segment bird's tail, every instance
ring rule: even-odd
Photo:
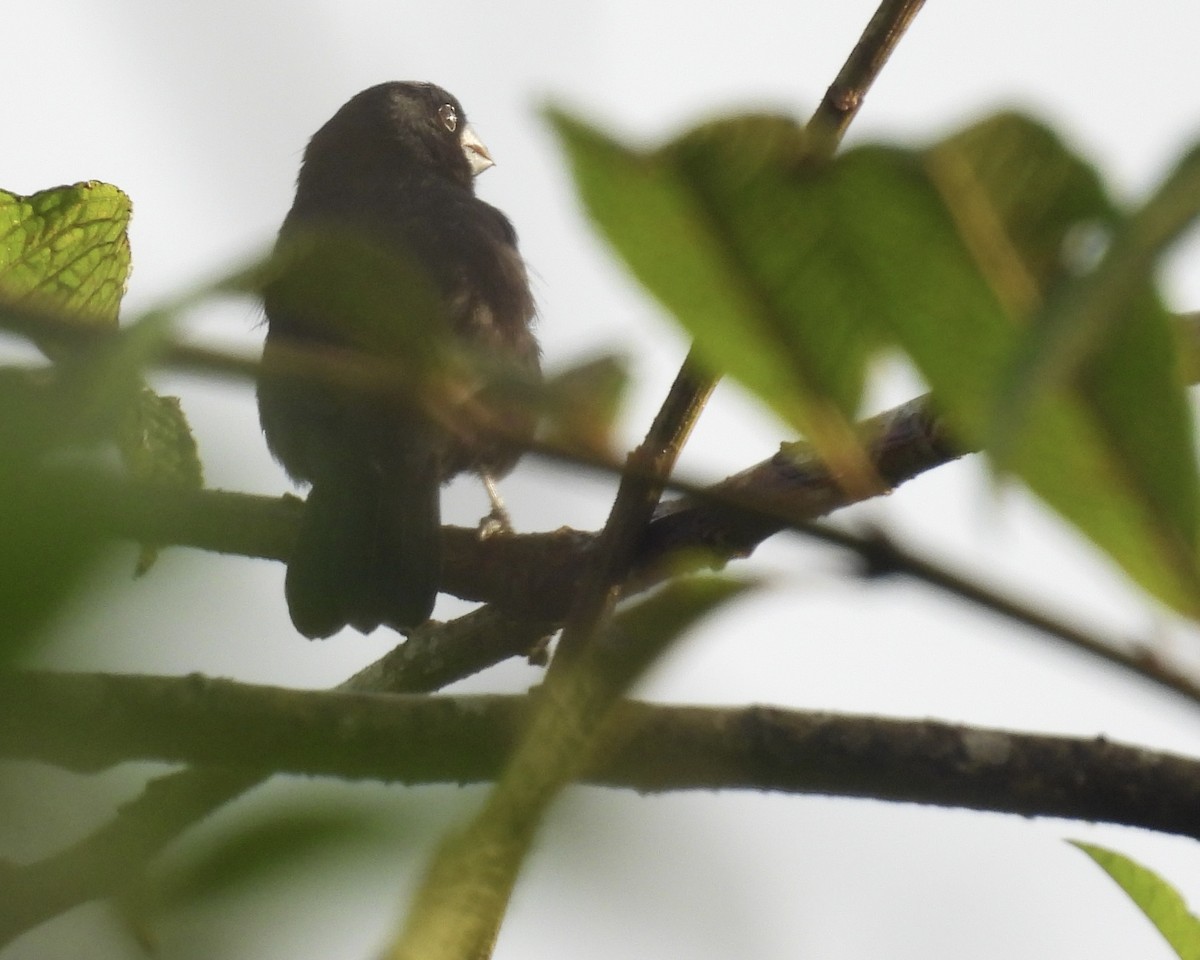
[[[434,606],[441,572],[439,478],[434,458],[426,456],[416,463],[405,463],[402,469],[373,469],[370,463],[314,484],[308,498],[300,534],[287,570],[286,595],[294,626],[310,639],[327,637],[349,624],[365,634],[384,624],[399,629],[414,627],[427,620]]]

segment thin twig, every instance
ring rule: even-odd
[[[815,136],[817,156],[833,156],[844,134],[860,108],[868,91],[909,26],[923,5],[924,0],[883,0],[835,80],[830,86],[808,125],[809,132]]]
[[[638,544],[651,520],[680,453],[717,381],[715,377],[700,366],[694,352],[690,352],[680,369],[641,446],[630,455],[609,516],[597,543],[595,565],[578,593],[564,626],[555,657],[551,664],[550,676],[576,660],[585,644],[600,622],[609,614],[621,588],[632,571]]]

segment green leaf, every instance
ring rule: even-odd
[[[541,403],[543,415],[542,429],[548,440],[564,447],[602,456],[613,456],[612,432],[628,387],[628,365],[626,359],[610,355],[604,355],[571,367],[547,377],[541,391]]]
[[[199,899],[229,894],[270,880],[280,872],[297,867],[346,843],[366,840],[371,827],[362,814],[351,810],[314,808],[275,811],[267,816],[248,820],[201,849],[194,858],[181,865],[157,887],[159,895],[164,897],[164,906],[174,906]]]
[[[27,197],[0,191],[0,301],[56,315],[68,314],[86,324],[115,329],[130,266],[127,229],[131,213],[130,199],[114,185],[91,181],[45,190]]]
[[[870,344],[867,328],[847,305],[849,291],[821,282],[820,274],[847,251],[820,227],[840,215],[838,199],[814,190],[813,173],[806,168],[806,137],[802,128],[784,117],[752,116],[709,124],[658,151],[641,152],[625,147],[565,113],[550,111],[549,116],[570,158],[581,197],[592,219],[633,273],[687,329],[704,361],[716,371],[735,375],[788,422],[803,432],[846,481],[868,487],[873,474],[851,425],[861,396]]]
[[[191,843],[183,852],[168,856],[166,863],[141,876],[131,877],[114,904],[130,932],[150,952],[155,952],[157,924],[175,919],[179,913],[222,900],[249,896],[282,884],[303,871],[319,873],[328,868],[334,856],[357,846],[362,852],[376,848],[382,837],[378,823],[368,814],[332,805],[275,809],[242,817],[231,827],[226,825],[213,837]]]
[[[1015,331],[1002,305],[963,242],[956,225],[930,179],[920,154],[892,147],[866,146],[848,152],[834,162],[826,189],[842,196],[845,215],[825,228],[843,234],[841,244],[856,254],[835,264],[825,282],[845,290],[846,299],[859,301],[862,321],[873,325],[882,339],[899,344],[914,361],[957,426],[976,437],[987,410],[987,373],[1001,368],[1015,342]]]
[[[135,401],[129,405],[118,426],[117,447],[133,479],[145,482],[195,490],[203,487],[203,472],[196,442],[178,398],[158,395],[148,388],[143,388]],[[142,547],[136,571],[138,575],[145,574],[156,559],[157,551],[155,545],[147,544]]]
[[[21,469],[21,464],[5,463],[0,468],[0,610],[5,611],[0,621],[0,665],[12,661],[28,650],[68,597],[78,590],[85,573],[99,557],[107,538],[79,523],[79,505],[90,501],[87,485],[75,483],[69,490],[47,489],[34,472]]]
[[[81,528],[77,505],[88,501],[87,489],[49,492],[36,481],[36,465],[56,448],[107,435],[111,420],[91,402],[89,383],[74,375],[87,364],[78,350],[64,350],[52,334],[36,338],[42,349],[64,361],[50,370],[7,369],[0,373],[0,441],[4,454],[0,467],[0,608],[5,611],[0,636],[0,657],[11,658],[21,654],[75,589],[106,541],[95,531]],[[127,230],[131,203],[119,189],[107,184],[90,182],[43,191],[27,198],[0,191],[0,305],[47,316],[48,325],[60,324],[66,319],[102,329],[114,329],[129,268]]]
[[[447,835],[426,874],[399,940],[386,951],[387,956],[442,960],[486,955],[493,943],[518,873],[551,801],[612,742],[607,723],[616,702],[648,665],[697,620],[748,589],[751,584],[722,577],[692,577],[675,579],[654,594],[623,609],[588,644],[582,656],[566,665],[558,676],[552,674],[535,702],[533,715],[505,769],[475,819],[464,830]]]
[[[1200,211],[1200,149],[1186,156],[1141,210],[1113,227],[1113,236],[1096,268],[1062,284],[1024,333],[1023,342],[999,395],[997,414],[1002,424],[1017,424],[1030,403],[1042,394],[1073,383],[1088,373],[1089,364],[1124,327],[1167,327],[1167,314],[1151,290],[1151,272],[1158,256],[1193,222]],[[1095,177],[1064,150],[1057,160],[1060,166],[1069,165],[1093,186]],[[1095,182],[1097,212],[1109,212],[1109,205]],[[1135,339],[1122,345],[1136,348],[1141,344]],[[1064,280],[1061,269],[1052,281]],[[1073,226],[1072,220],[1062,220],[1059,225]]]
[[[426,270],[403,248],[385,245],[358,232],[343,229],[307,231],[290,236],[278,249],[267,270],[265,297],[273,315],[286,315],[297,335],[319,338],[328,334],[329,317],[337,317],[336,342],[374,356],[402,360],[417,373],[434,369],[445,354],[449,330],[447,311]]]
[[[940,352],[935,341],[914,352],[909,321],[897,333],[970,441],[987,448],[995,466],[1013,472],[1158,598],[1193,617],[1200,613],[1196,547],[1200,493],[1192,447],[1192,426],[1169,318],[1144,275],[1151,253],[1118,254],[1115,279],[1104,272],[1115,265],[1111,255],[1089,272],[1087,246],[1113,234],[1147,236],[1147,226],[1125,227],[1095,172],[1045,128],[1019,115],[1000,114],[938,144],[926,153],[927,170],[969,254],[1007,320],[1006,327],[947,325]],[[975,337],[996,340],[988,357],[970,350]],[[1154,202],[1153,230],[1163,236],[1165,218],[1161,203]],[[1122,240],[1109,248],[1120,251],[1129,245]]]
[[[607,627],[604,637],[591,644],[598,657],[598,664],[581,663],[579,669],[582,674],[597,670],[604,675],[605,685],[622,690],[645,671],[651,663],[701,619],[756,587],[755,581],[730,577],[706,575],[675,578],[647,597],[619,611]]]
[[[1070,152],[1052,130],[1026,115],[1002,111],[947,137],[925,152],[925,158],[970,250],[1013,317],[1026,317],[1039,306],[1046,292],[1066,275],[1078,273],[1095,254],[1094,248],[1119,220],[1119,210],[1109,201],[1096,170]]]
[[[925,150],[865,145],[821,165],[807,158],[804,129],[784,118],[753,116],[706,124],[657,151],[635,151],[560,113],[551,113],[590,216],[642,283],[676,315],[710,365],[733,374],[815,442],[821,454],[853,482],[865,474],[844,434],[858,403],[872,346],[895,342],[911,357],[964,442],[986,450],[1160,600],[1189,615],[1200,616],[1200,490],[1192,444],[1192,424],[1170,321],[1145,275],[1160,247],[1186,223],[1197,198],[1200,161],[1190,156],[1139,216],[1126,225],[1095,172],[1044,126],[1019,114],[1001,112]],[[1108,255],[1095,265],[1106,236],[1116,236]]]
[[[1014,361],[1002,380],[995,415],[993,453],[1002,465],[1012,436],[1038,401],[1055,391],[1073,390],[1080,396],[1108,451],[1124,473],[1133,509],[1140,509],[1147,532],[1160,543],[1160,554],[1178,569],[1186,586],[1194,583],[1195,542],[1200,520],[1200,492],[1191,440],[1193,425],[1169,315],[1152,288],[1151,272],[1156,258],[1200,208],[1200,152],[1195,152],[1174,171],[1162,188],[1128,221],[1118,224],[1105,256],[1094,269],[1077,278],[1061,278],[1060,288],[1051,290],[1048,302],[1025,330]]]
[[[129,413],[118,439],[122,456],[132,475],[139,480],[156,481],[198,490],[203,484],[202,465],[198,457],[197,446],[177,397],[158,395],[148,388],[144,388]]]
[[[41,393],[46,418],[38,417],[34,405],[23,406],[40,423],[27,432],[37,446],[47,448],[57,443],[111,437],[118,417],[141,391],[140,371],[147,359],[160,349],[168,334],[166,322],[141,323],[118,333],[118,314],[131,264],[127,230],[131,214],[130,199],[114,185],[91,181],[44,190],[27,197],[0,191],[0,305],[35,323],[44,316],[47,335],[30,332],[40,347],[59,362],[53,373],[44,374]],[[70,323],[115,334],[68,347],[59,328]],[[35,391],[26,391],[26,399],[34,399]]]
[[[1157,874],[1123,855],[1101,847],[1077,841],[1068,841],[1095,861],[1125,892],[1160,932],[1181,960],[1200,960],[1200,920],[1188,910],[1184,900],[1177,891]]]

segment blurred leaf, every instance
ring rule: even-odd
[[[185,853],[168,858],[166,865],[156,867],[124,890],[118,904],[123,919],[146,948],[154,949],[154,925],[166,916],[219,898],[247,896],[319,866],[319,862],[351,847],[377,843],[381,837],[376,819],[356,810],[331,806],[306,809],[283,809],[241,817],[232,827],[226,826],[218,836],[193,843]]]
[[[1001,383],[990,448],[1003,466],[1013,436],[1038,400],[1053,392],[1073,388],[1083,400],[1109,453],[1124,473],[1131,507],[1140,511],[1147,530],[1187,581],[1194,577],[1196,536],[1200,526],[1200,488],[1191,441],[1193,425],[1171,319],[1151,285],[1154,260],[1200,206],[1200,153],[1195,153],[1169,177],[1167,184],[1131,219],[1117,225],[1106,254],[1094,269],[1078,277],[1066,276],[1028,328]]]
[[[1200,311],[1173,315],[1171,326],[1176,350],[1179,356],[1179,377],[1184,384],[1191,385],[1200,383]]]
[[[127,229],[132,209],[128,196],[112,185],[91,181],[50,189],[25,197],[0,191],[0,300],[57,316],[67,315],[89,326],[114,329],[130,266]]]
[[[638,677],[671,645],[702,618],[757,587],[757,581],[723,576],[704,575],[677,577],[645,598],[619,610],[606,629],[606,639],[593,645],[605,663],[604,672],[615,672],[610,681],[622,689]]]
[[[1020,115],[1000,113],[940,143],[926,153],[927,168],[969,253],[1009,321],[1008,327],[947,325],[940,354],[932,330],[914,349],[911,322],[900,326],[898,334],[943,402],[974,443],[984,446],[999,467],[1012,471],[1158,598],[1194,617],[1200,610],[1196,547],[1200,494],[1192,448],[1192,427],[1169,318],[1144,276],[1121,297],[1130,277],[1115,283],[1100,274],[1109,260],[1087,273],[1107,237],[1125,230],[1094,169],[1069,152],[1049,130]],[[1127,303],[1123,321],[1106,325],[1103,339],[1086,347],[1088,363],[1032,360],[1045,345],[1062,358],[1063,336],[1042,332],[1057,327],[1062,311],[1078,313],[1080,290],[1107,289],[1098,302]],[[1024,371],[1052,383],[1070,375],[1053,391],[1027,380]],[[981,340],[995,341],[987,355],[970,349]]]
[[[1189,911],[1183,899],[1175,889],[1155,873],[1123,855],[1101,847],[1077,841],[1068,841],[1095,861],[1127,894],[1161,933],[1176,954],[1183,960],[1200,960],[1200,920]]]
[[[994,292],[963,243],[956,226],[927,174],[919,154],[891,147],[869,146],[850,151],[836,160],[825,189],[844,196],[844,214],[826,228],[843,234],[840,243],[855,254],[831,265],[827,283],[844,291],[843,297],[860,305],[855,308],[862,323],[873,324],[886,341],[897,342],[913,359],[956,424],[968,426],[975,435],[986,409],[987,380],[980,377],[1002,365],[1015,339],[1015,331]]]
[[[599,455],[612,455],[612,432],[626,393],[629,379],[626,360],[608,355],[576,365],[547,378],[542,390],[542,403],[544,410],[544,429],[549,440],[565,447]]]
[[[1107,197],[1095,169],[1071,153],[1053,131],[1029,117],[1015,112],[1002,112],[982,119],[936,144],[925,152],[926,160],[981,271],[1014,317],[1026,317],[1040,306],[1046,292],[1068,275],[1078,274],[1093,263],[1121,215]]]
[[[416,373],[436,369],[445,358],[449,335],[447,310],[425,269],[401,248],[383,245],[352,231],[310,231],[286,238],[267,270],[266,302],[273,316],[286,316],[288,328],[299,336],[316,340],[329,339],[369,355],[403,360]],[[330,317],[337,318],[336,330],[330,330]]]
[[[1200,150],[1195,150],[1183,160],[1141,210],[1112,228],[1105,252],[1096,267],[1075,278],[1051,277],[1054,281],[1066,280],[1024,332],[1023,342],[1001,388],[997,403],[998,435],[1019,426],[1030,404],[1045,393],[1075,383],[1080,376],[1086,376],[1093,360],[1126,327],[1149,331],[1156,341],[1163,339],[1160,331],[1168,325],[1168,315],[1153,293],[1151,273],[1156,259],[1200,214]],[[1091,215],[1112,217],[1112,209],[1092,171],[1061,148],[1055,164],[1066,168],[1096,194]],[[1182,387],[1167,377],[1165,385],[1176,387],[1168,395],[1154,398],[1182,408]],[[1065,247],[1064,227],[1077,227],[1077,220],[1065,219],[1053,225]],[[1123,347],[1136,350],[1146,346],[1140,338],[1127,336]],[[1156,378],[1138,385],[1151,388],[1160,381]],[[1038,158],[1039,168],[1052,166]]]
[[[1076,387],[1104,443],[1107,455],[1116,463],[1124,491],[1123,508],[1140,528],[1139,540],[1130,544],[1127,561],[1117,557],[1131,573],[1140,555],[1147,574],[1135,578],[1177,609],[1194,617],[1200,615],[1197,539],[1200,529],[1200,485],[1194,453],[1194,424],[1170,317],[1154,291],[1143,289],[1125,320],[1115,326],[1080,373]]]
[[[658,656],[703,616],[750,588],[750,583],[722,577],[705,576],[676,579],[648,597],[622,609],[585,648],[584,654],[549,679],[535,702],[534,713],[512,756],[475,819],[462,830],[447,834],[427,872],[399,938],[384,953],[390,957],[415,957],[432,960],[487,956],[493,943],[518,874],[549,805],[612,741],[606,722],[616,701]]]
[[[483,380],[476,359],[453,347],[446,307],[424,268],[403,250],[381,244],[358,233],[341,229],[329,231],[310,231],[285,238],[268,269],[264,301],[273,320],[260,367],[259,391],[273,396],[272,409],[315,409],[312,397],[334,386],[340,404],[355,402],[377,404],[390,398],[425,404],[425,412],[435,418],[456,411],[479,391]]]
[[[51,369],[9,369],[0,374],[0,433],[4,454],[0,464],[0,610],[0,658],[9,659],[23,653],[70,593],[105,544],[97,532],[80,526],[78,504],[87,502],[88,490],[48,491],[38,483],[36,468],[47,455],[70,445],[111,437],[111,418],[118,408],[96,403],[93,389],[97,379],[86,360],[91,350],[64,349],[65,339],[52,333],[34,337],[42,348],[61,361]],[[127,229],[131,206],[125,194],[109,184],[90,182],[51,189],[26,197],[0,191],[0,304],[47,316],[47,329],[75,321],[88,327],[114,331],[130,265]],[[106,389],[115,398],[124,389]]]
[[[203,472],[196,443],[178,398],[158,395],[148,388],[143,388],[138,397],[127,409],[118,426],[117,439],[118,448],[130,474],[136,480],[186,489],[200,489],[203,485]],[[156,559],[157,549],[153,544],[142,545],[136,572],[143,575]]]
[[[564,113],[550,110],[549,115],[573,165],[576,184],[589,215],[635,275],[694,337],[697,350],[711,367],[741,380],[788,422],[803,431],[848,485],[862,489],[874,486],[874,474],[851,424],[862,392],[869,346],[868,329],[847,306],[846,290],[818,280],[831,262],[848,253],[823,227],[841,214],[837,199],[813,190],[813,176],[806,169],[806,139],[803,129],[785,117],[752,116],[708,124],[660,150],[638,153]]]
[[[332,809],[280,811],[253,822],[239,824],[235,830],[204,848],[194,860],[179,867],[171,876],[159,879],[156,890],[165,897],[162,906],[173,907],[186,902],[228,894],[270,881],[283,872],[304,866],[305,862],[327,854],[348,843],[368,840],[375,828],[356,811]]]
[[[36,475],[23,473],[7,464],[0,472],[0,611],[0,663],[6,663],[26,652],[35,638],[70,594],[77,589],[83,575],[96,559],[106,542],[97,532],[79,523],[79,504],[88,502],[88,489],[78,486],[67,492],[71,501],[64,500],[63,491],[49,490],[39,483]]]
[[[119,442],[122,455],[131,473],[140,480],[157,480],[174,485],[198,489],[203,483],[202,469],[195,441],[177,397],[159,395],[145,387],[122,426]]]
[[[823,418],[830,409],[846,419],[856,411],[871,345],[893,341],[908,353],[963,440],[986,449],[997,439],[997,396],[1030,338],[1035,317],[1048,323],[1073,301],[1065,295],[1096,260],[1102,243],[1122,222],[1092,168],[1069,152],[1049,129],[1019,114],[1001,113],[922,151],[882,146],[862,146],[821,165],[804,160],[804,131],[789,120],[753,116],[707,124],[655,153],[634,152],[563,114],[551,114],[573,164],[578,187],[592,218],[642,282],[678,316],[712,366],[730,371],[812,438],[835,467],[856,469],[837,437],[846,420]],[[1181,612],[1200,616],[1200,578],[1196,550],[1200,495],[1179,361],[1165,313],[1148,285],[1125,296],[1132,310],[1121,323],[1090,324],[1106,331],[1064,390],[1030,392],[1020,430],[1003,448],[1001,463],[1112,558],[1143,587]],[[1175,206],[1155,200],[1152,233],[1175,230],[1183,218]],[[1193,185],[1189,175],[1178,178],[1187,197]]]

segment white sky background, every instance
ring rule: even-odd
[[[869,18],[875,0],[725,4],[614,0],[601,4],[289,0],[166,4],[153,0],[49,1],[9,6],[0,69],[0,187],[22,193],[82,179],[111,180],[135,199],[129,315],[266,249],[288,205],[305,140],[352,93],[384,79],[430,79],[454,91],[500,164],[479,181],[480,193],[512,217],[536,279],[548,369],[611,349],[631,356],[636,383],[624,430],[631,443],[643,433],[686,348],[668,321],[624,276],[583,221],[538,105],[552,98],[622,133],[652,141],[723,109],[767,105],[807,117]],[[652,800],[579,789],[559,805],[520,887],[496,957],[815,957],[1166,958],[1172,955],[1112,884],[1060,838],[1089,838],[1134,855],[1166,875],[1200,906],[1200,849],[1193,842],[1110,828],[826,799],[705,794]],[[644,695],[681,702],[753,703],[934,717],[1025,730],[1096,734],[1194,754],[1200,751],[1200,712],[1167,695],[921,588],[847,580],[841,557],[779,537],[741,568],[769,573],[775,589],[712,620],[654,672]],[[1148,3],[964,0],[927,6],[868,98],[850,139],[929,137],[1000,105],[1033,108],[1100,164],[1120,197],[1137,198],[1200,132],[1199,14],[1191,0]],[[308,643],[293,632],[283,603],[281,566],[172,550],[143,582],[118,579],[66,618],[44,662],[84,669],[211,674],[292,686],[329,687],[387,650],[392,635]],[[1196,635],[1157,616],[1086,546],[1018,494],[996,498],[975,464],[966,461],[916,481],[861,512],[914,545],[1110,634],[1161,635],[1168,651],[1199,661]],[[162,957],[369,957],[391,928],[415,862],[386,852],[362,880],[353,866],[306,880],[282,902],[241,909],[231,930],[217,908],[160,930]],[[280,494],[287,482],[264,450],[250,388],[174,377],[160,385],[180,394],[197,431],[211,486]],[[787,434],[734,388],[723,384],[684,458],[690,476],[721,477],[768,455]],[[607,509],[606,485],[526,463],[503,486],[519,529],[599,525]],[[6,957],[68,956],[84,941],[90,958],[119,957],[134,949],[101,911],[91,908],[25,938]],[[433,812],[389,791],[321,786],[322,796],[357,797],[416,820],[428,838],[478,797],[475,791],[424,791],[444,808]],[[240,302],[210,306],[189,319],[187,335],[248,350],[262,339],[255,308]],[[1200,309],[1200,255],[1195,244],[1175,258],[1168,286],[1176,306]],[[519,690],[538,680],[534,670],[511,664],[462,685],[465,690]],[[486,508],[475,487],[457,484],[445,497],[447,521],[471,524]],[[84,805],[63,815],[61,843],[87,830]],[[880,402],[906,397],[894,380]]]

